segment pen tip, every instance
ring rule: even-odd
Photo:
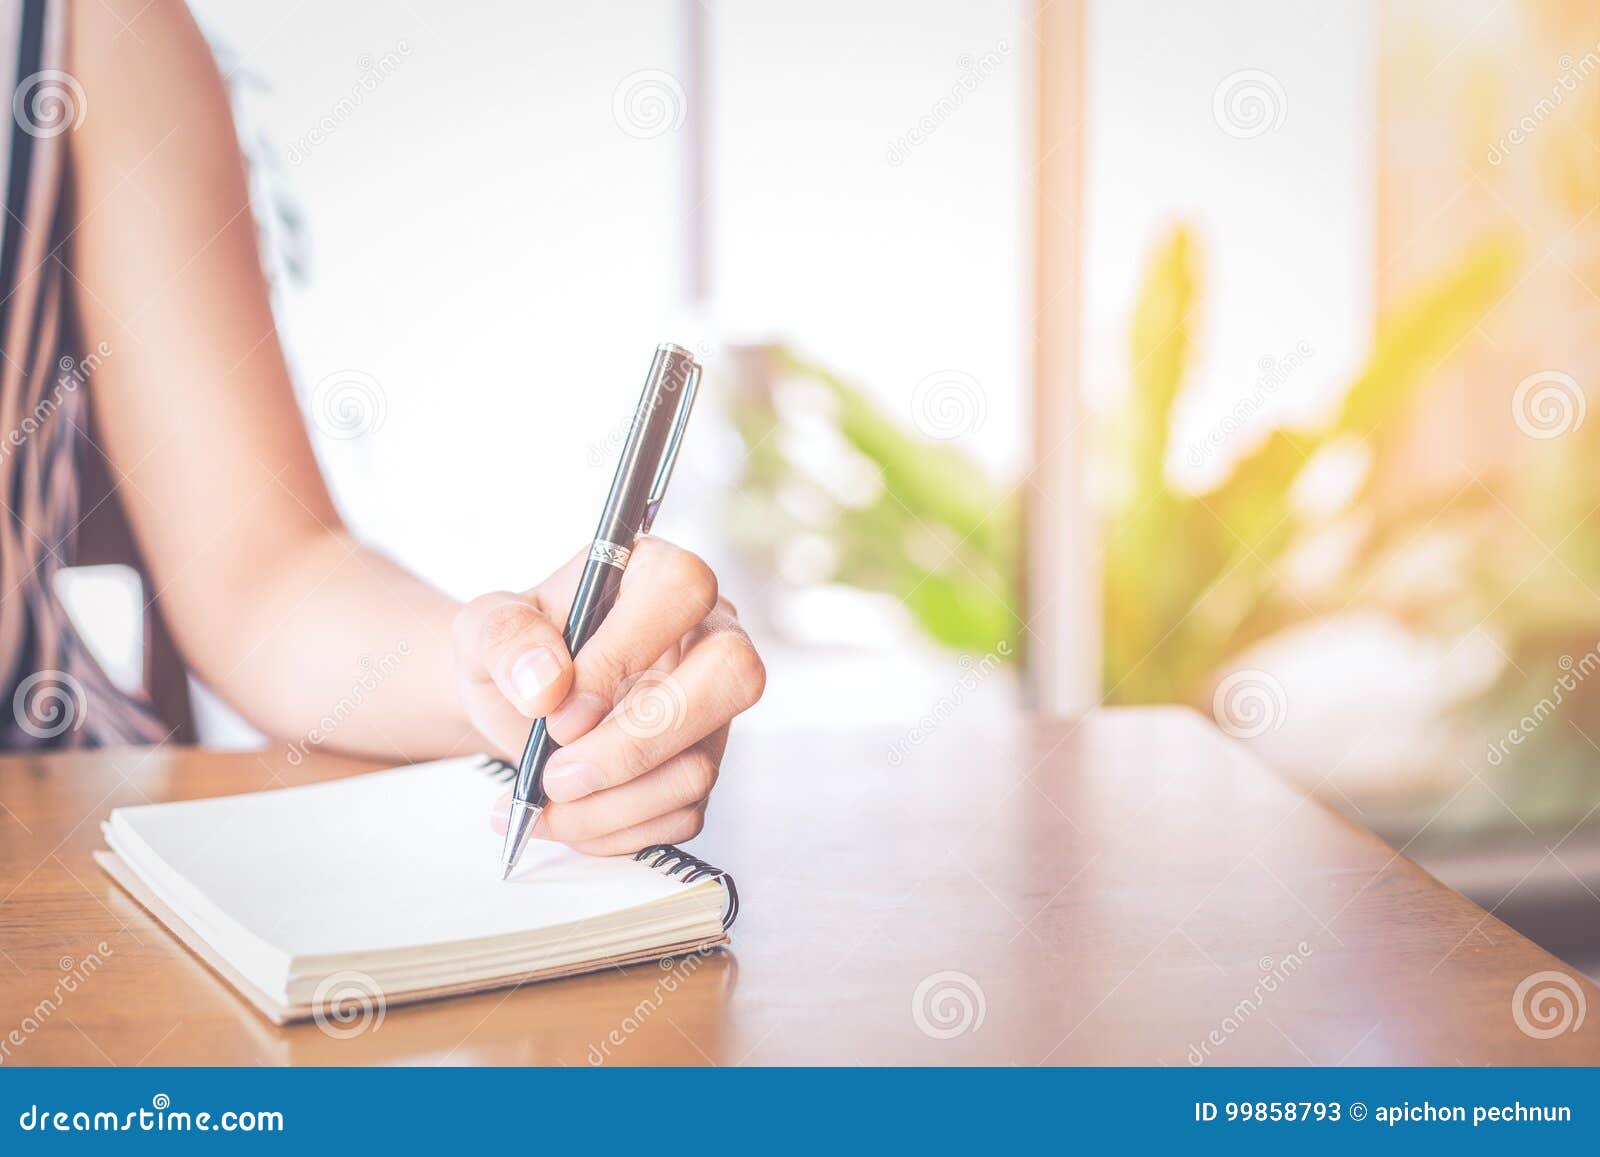
[[[543,808],[525,802],[514,800],[508,819],[507,833],[502,858],[502,881],[506,880],[517,864],[530,837],[534,824]]]

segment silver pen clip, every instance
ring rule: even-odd
[[[640,533],[648,534],[660,507],[678,457],[687,424],[698,389],[702,371],[701,365],[690,359],[669,438],[650,488]]]

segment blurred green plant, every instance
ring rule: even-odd
[[[1187,371],[1199,299],[1194,245],[1186,229],[1178,228],[1160,245],[1145,273],[1130,335],[1131,390],[1123,416],[1125,451],[1115,457],[1124,474],[1111,489],[1117,500],[1106,513],[1104,681],[1110,702],[1135,703],[1198,699],[1208,679],[1231,656],[1294,623],[1342,606],[1318,607],[1314,593],[1290,591],[1281,580],[1285,556],[1328,516],[1297,502],[1296,485],[1318,455],[1338,447],[1358,448],[1370,459],[1349,505],[1360,510],[1368,541],[1382,541],[1436,512],[1388,508],[1371,495],[1400,446],[1398,422],[1428,379],[1456,350],[1504,291],[1516,261],[1512,244],[1499,238],[1481,242],[1378,326],[1367,362],[1329,418],[1307,429],[1273,429],[1231,463],[1223,480],[1203,493],[1186,493],[1173,485],[1167,467],[1173,410]]]
[[[1486,314],[1506,298],[1518,265],[1516,247],[1508,238],[1483,238],[1379,324],[1367,362],[1325,421],[1303,429],[1275,428],[1232,462],[1224,478],[1200,494],[1175,489],[1167,468],[1173,407],[1183,383],[1198,298],[1193,244],[1180,228],[1157,250],[1146,273],[1131,332],[1132,384],[1113,465],[1122,471],[1105,515],[1105,685],[1108,702],[1208,701],[1211,682],[1230,660],[1289,626],[1363,607],[1380,610],[1418,636],[1442,641],[1448,663],[1468,637],[1481,632],[1504,661],[1488,686],[1455,703],[1436,724],[1434,753],[1409,805],[1386,803],[1397,830],[1443,844],[1489,828],[1567,830],[1593,808],[1600,776],[1600,499],[1600,437],[1582,422],[1583,391],[1565,374],[1533,375],[1552,382],[1545,415],[1532,394],[1517,395],[1495,418],[1523,429],[1508,460],[1477,462],[1469,482],[1440,489],[1409,485],[1407,465],[1415,450],[1421,390],[1464,348]],[[1324,455],[1351,450],[1361,464],[1353,486],[1331,507],[1305,501],[1303,481]],[[1438,824],[1441,787],[1475,774],[1499,785]],[[1316,581],[1294,580],[1293,555],[1329,541],[1341,545]],[[1462,404],[1442,392],[1427,397],[1429,407]],[[1403,819],[1405,805],[1419,809],[1415,824]]]
[[[899,599],[930,638],[956,650],[988,652],[1003,643],[1014,649],[1020,624],[1015,605],[1020,541],[1018,492],[994,481],[975,461],[952,445],[928,443],[891,418],[858,387],[789,350],[768,350],[760,366],[741,376],[729,410],[745,448],[745,477],[734,498],[732,521],[736,538],[774,569],[790,569],[783,555],[791,551],[818,579],[886,593]]]
[[[1208,681],[1222,664],[1248,646],[1313,613],[1305,599],[1285,591],[1277,576],[1284,557],[1313,520],[1294,504],[1295,483],[1318,453],[1345,440],[1361,440],[1374,455],[1368,488],[1389,449],[1387,433],[1429,375],[1456,349],[1505,287],[1516,258],[1507,241],[1483,242],[1380,325],[1367,363],[1330,417],[1314,429],[1272,431],[1233,463],[1220,483],[1202,494],[1186,493],[1174,485],[1167,470],[1173,413],[1188,370],[1199,299],[1196,248],[1187,229],[1177,228],[1157,246],[1143,278],[1130,331],[1131,388],[1108,457],[1118,478],[1104,516],[1104,684],[1109,702],[1139,703],[1202,699]],[[886,413],[860,388],[788,349],[776,348],[740,374],[730,414],[746,450],[745,476],[734,497],[732,521],[736,538],[776,570],[787,570],[785,552],[814,578],[894,595],[932,639],[959,651],[990,650],[1003,640],[1017,653],[1022,482],[997,482],[956,445],[926,440]],[[1380,542],[1418,512],[1405,510],[1371,528],[1369,542]]]

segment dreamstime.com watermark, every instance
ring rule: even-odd
[[[922,716],[913,726],[889,746],[888,761],[894,768],[900,766],[912,751],[930,738],[1002,664],[1014,651],[1009,641],[1000,640],[992,651],[977,660],[966,654],[958,660],[963,672],[949,691],[938,699],[928,713]]]
[[[1550,970],[1530,974],[1519,983],[1512,996],[1511,1005],[1513,1019],[1519,1030],[1532,1039],[1550,1039],[1568,1033],[1576,1033],[1583,1025],[1586,1014],[1586,999],[1581,985],[1574,977],[1558,971]]]
[[[0,464],[4,463],[49,421],[60,408],[66,398],[88,382],[93,373],[112,355],[112,346],[102,340],[92,351],[80,358],[64,355],[58,359],[56,381],[49,393],[41,398],[7,433],[0,445]]]
[[[1002,62],[1011,52],[1009,41],[999,40],[993,49],[980,55],[963,54],[957,58],[958,77],[947,94],[941,96],[902,136],[890,140],[886,147],[886,159],[891,166],[899,166],[961,108],[968,98],[991,76],[998,70]]]
[[[286,159],[291,166],[299,166],[349,120],[382,83],[390,77],[411,54],[412,48],[406,40],[399,40],[393,49],[377,57],[364,53],[357,58],[359,76],[355,82],[310,129],[292,142],[287,150]]]
[[[925,376],[912,388],[911,413],[914,426],[924,435],[935,440],[952,440],[982,429],[987,413],[987,400],[985,391],[975,377],[962,371],[946,369]]]
[[[661,69],[647,69],[634,72],[622,78],[613,92],[613,120],[627,136],[640,140],[654,139],[679,129],[686,118],[688,103],[684,87],[674,75]]]
[[[588,1063],[592,1066],[604,1065],[610,1058],[613,1050],[623,1047],[631,1037],[647,1024],[653,1015],[661,1009],[668,998],[687,982],[716,948],[712,946],[703,946],[691,953],[678,957],[663,957],[659,962],[662,974],[648,994],[641,998],[631,1011],[597,1043],[590,1043],[587,1053]]]
[[[1600,642],[1575,660],[1569,655],[1561,655],[1557,664],[1562,672],[1552,684],[1550,692],[1533,705],[1503,737],[1487,745],[1486,759],[1490,766],[1500,766],[1510,754],[1510,748],[1519,746],[1556,713],[1568,695],[1573,694],[1589,675],[1600,669]]]
[[[1514,422],[1522,433],[1537,440],[1549,440],[1574,432],[1581,427],[1587,412],[1586,392],[1570,374],[1556,370],[1544,370],[1529,375],[1520,381],[1513,394],[1511,408]]]
[[[150,1106],[122,1112],[103,1110],[57,1110],[32,1104],[18,1116],[18,1128],[25,1133],[145,1132],[175,1133],[182,1132],[285,1132],[284,1113],[273,1110],[250,1110],[192,1111],[171,1109],[171,1096],[159,1092],[152,1097]]]
[[[1567,95],[1576,92],[1582,82],[1600,70],[1600,43],[1575,62],[1570,54],[1563,54],[1558,61],[1560,73],[1551,87],[1549,96],[1541,98],[1504,134],[1487,149],[1486,158],[1491,165],[1499,166],[1508,158],[1512,149],[1526,142],[1538,128],[1546,122],[1564,102]]]
[[[12,706],[14,720],[21,730],[36,739],[50,740],[71,730],[80,730],[86,721],[88,709],[87,693],[78,679],[64,670],[48,669],[32,673],[20,681],[13,695]]]
[[[1295,946],[1295,950],[1276,960],[1269,956],[1258,960],[1259,975],[1249,994],[1240,1000],[1218,1025],[1207,1033],[1200,1043],[1189,1045],[1186,1056],[1192,1067],[1204,1064],[1211,1056],[1213,1050],[1221,1047],[1261,1009],[1269,996],[1276,992],[1290,977],[1297,973],[1314,951],[1309,942],[1301,941]]]
[[[671,673],[648,669],[626,683],[612,716],[621,731],[631,738],[641,740],[653,739],[681,728],[686,722],[689,708],[687,694],[680,681]]]
[[[288,763],[297,767],[312,749],[319,746],[341,727],[396,670],[403,659],[411,655],[412,649],[407,641],[401,640],[395,648],[375,661],[369,656],[362,656],[358,665],[358,673],[352,684],[350,694],[341,698],[329,713],[319,719],[317,725],[308,731],[301,739],[290,744],[286,751]]]
[[[987,1012],[986,996],[979,982],[966,972],[946,970],[931,974],[920,981],[911,996],[911,1013],[914,1024],[925,1035],[934,1039],[950,1039],[980,1030]]]
[[[1252,668],[1244,668],[1233,672],[1220,681],[1213,695],[1213,718],[1220,729],[1231,736],[1241,739],[1254,739],[1280,728],[1288,717],[1288,698],[1282,683],[1268,671]]]
[[[49,69],[33,73],[22,79],[14,90],[12,102],[13,118],[22,131],[33,137],[47,139],[81,127],[87,117],[88,103],[84,88],[76,78],[62,70]]]
[[[586,462],[592,468],[614,465],[616,459],[637,424],[648,417],[649,410],[636,409],[633,413],[626,415],[613,424],[604,436],[589,443],[586,452]],[[669,375],[656,399],[655,405],[676,404],[674,400],[677,390],[686,382],[687,378],[679,375]],[[708,342],[702,341],[694,347],[696,360],[705,363],[711,348]]]
[[[1204,435],[1190,443],[1187,456],[1190,465],[1198,467],[1261,412],[1266,402],[1286,384],[1296,370],[1312,357],[1316,351],[1309,342],[1302,340],[1287,354],[1280,358],[1265,356],[1258,361],[1259,374],[1249,395],[1236,401],[1229,411],[1210,427]]]
[[[42,998],[4,1037],[0,1037],[0,1064],[12,1059],[14,1050],[19,1049],[66,1003],[67,999],[92,977],[115,952],[107,942],[101,940],[90,953],[78,959],[68,956],[62,957],[58,963],[60,974],[50,993]]]
[[[1252,139],[1274,131],[1281,127],[1287,116],[1287,97],[1282,85],[1273,74],[1259,69],[1245,69],[1231,73],[1220,81],[1213,93],[1213,118],[1218,127],[1227,135],[1236,139]]]
[[[343,970],[328,975],[321,980],[314,991],[312,999],[313,1020],[324,1034],[335,1039],[347,1039],[381,1028],[386,1015],[386,997],[379,983],[369,974],[355,970]]]
[[[312,391],[309,408],[311,420],[319,431],[331,438],[339,440],[352,440],[377,431],[384,423],[388,408],[386,392],[374,376],[361,370],[347,368],[333,372],[320,379]]]

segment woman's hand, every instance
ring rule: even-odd
[[[574,661],[562,641],[563,624],[588,554],[588,546],[548,579],[523,595],[504,592],[481,596],[460,611],[454,625],[457,685],[469,717],[494,752],[515,763],[534,719],[547,716],[550,734],[561,746],[547,764],[543,785],[550,801],[534,828],[535,837],[557,840],[594,855],[630,853],[651,844],[685,841],[700,832],[733,717],[756,703],[765,688],[765,668],[729,602],[718,597],[716,576],[700,558],[663,540],[646,536],[635,547],[612,611]],[[511,798],[509,792],[497,805],[492,823],[503,832]]]

